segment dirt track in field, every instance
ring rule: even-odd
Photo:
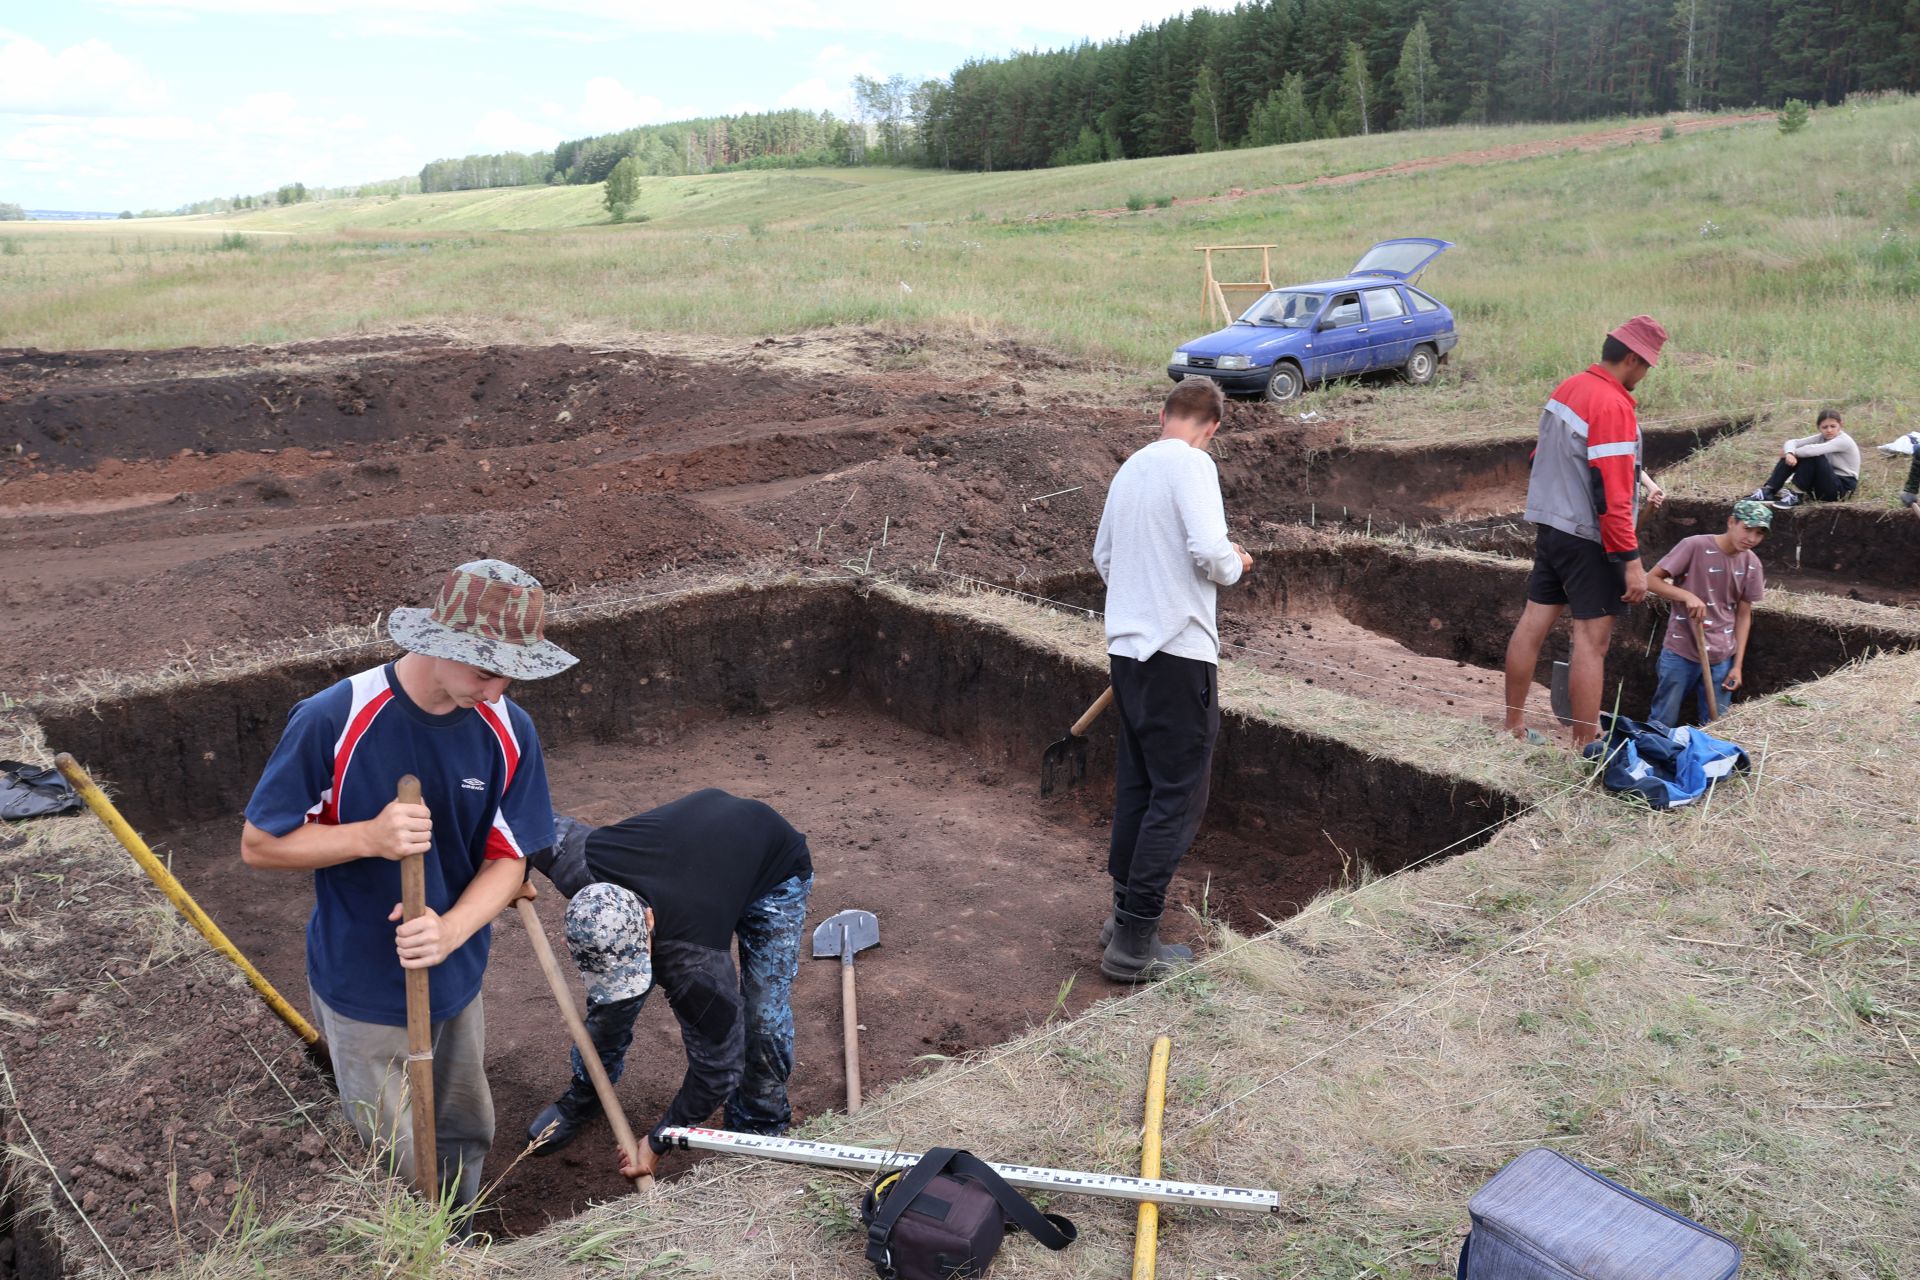
[[[1583,134],[1417,158],[1377,168],[1323,176],[1303,181],[1248,189],[1234,188],[1220,195],[1173,198],[1172,207],[1229,203],[1248,198],[1317,188],[1338,187],[1384,178],[1453,167],[1494,164],[1568,152],[1589,151],[1659,141],[1664,124],[1644,124]],[[1774,114],[1765,112],[1733,116],[1713,116],[1670,122],[1677,133],[1692,133],[1771,120]],[[1076,217],[1118,217],[1143,211],[1119,208],[1049,215],[1034,220]]]

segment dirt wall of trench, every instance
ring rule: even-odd
[[[1278,485],[1258,457],[1236,458],[1239,441],[1231,439],[1219,448],[1223,496],[1229,510],[1264,519],[1328,524],[1414,525],[1455,519],[1466,513],[1516,510],[1523,506],[1534,440],[1530,436],[1415,448],[1343,446],[1311,456],[1293,468],[1293,483]],[[1741,433],[1752,425],[1749,419],[1728,419],[1690,426],[1652,428],[1643,432],[1643,464],[1654,472],[1672,465],[1725,435]]]
[[[582,659],[577,667],[551,680],[525,683],[514,690],[549,744],[636,737],[666,740],[697,718],[714,714],[756,714],[849,695],[871,703],[908,726],[960,744],[1004,771],[1012,785],[1038,787],[1041,752],[1077,718],[1105,684],[1098,669],[1020,641],[1013,633],[877,593],[864,598],[843,585],[791,586],[696,595],[619,615],[555,623],[549,634]],[[41,710],[49,740],[111,779],[129,820],[150,834],[240,812],[294,702],[384,655],[359,651],[301,661],[219,682],[170,688],[114,701]],[[1365,756],[1343,742],[1230,712],[1219,743],[1209,826],[1286,852],[1297,830],[1325,831],[1343,847],[1367,850],[1382,870],[1478,830],[1507,809],[1509,798]],[[1092,732],[1084,803],[1103,805],[1114,772],[1111,723]]]
[[[851,594],[834,586],[746,588],[703,593],[622,614],[553,622],[547,634],[581,660],[574,668],[549,680],[516,684],[511,695],[526,708],[548,745],[584,738],[600,740],[636,735],[666,736],[701,715],[759,712],[844,692]],[[112,780],[120,808],[137,828],[156,831],[241,812],[294,703],[358,669],[389,659],[392,651],[373,648],[296,661],[232,679],[177,687],[91,704],[62,704],[37,710],[50,742]]]
[[[1920,522],[1906,508],[1869,506],[1857,503],[1815,503],[1776,513],[1772,530],[1756,552],[1768,571],[1806,570],[1900,590],[1920,590]],[[1660,512],[1650,513],[1642,526],[1642,544],[1647,547],[1668,548],[1683,537],[1723,530],[1729,507],[1725,500],[1671,499]]]
[[[1441,846],[1467,840],[1518,806],[1514,798],[1442,773],[1430,773],[1372,757],[1344,742],[1230,710],[1224,717],[1216,752],[1206,828],[1230,833],[1246,843],[1241,858],[1319,858],[1328,884],[1341,873],[1340,858],[1327,841],[1361,852],[1378,871],[1390,871]],[[909,726],[966,743],[976,754],[1000,761],[1014,780],[1038,786],[1040,753],[1069,727],[1106,685],[1098,667],[1019,644],[1004,633],[876,597],[857,675],[857,688]],[[1104,804],[1111,791],[1114,763],[1113,712],[1089,732],[1088,775],[1082,796],[1089,804]]]
[[[1503,667],[1506,645],[1525,601],[1529,563],[1490,556],[1469,559],[1400,548],[1382,542],[1302,533],[1290,534],[1281,545],[1256,550],[1256,572],[1218,596],[1222,617],[1253,612],[1306,614],[1329,609],[1418,653],[1496,670]],[[1907,611],[1884,610],[1876,623],[1840,623],[1814,613],[1763,603],[1756,615],[1745,666],[1745,697],[1764,696],[1827,673],[1872,652],[1920,647],[1920,623]],[[1654,657],[1662,643],[1667,612],[1645,604],[1630,608],[1616,624],[1608,671],[1608,701],[1618,688],[1623,709],[1634,716],[1644,713],[1654,688]],[[1051,599],[1095,610],[1101,607],[1104,590],[1096,575],[1082,573],[1046,580],[1033,590]],[[1566,658],[1571,639],[1564,625],[1549,640],[1536,675],[1546,680],[1553,660]]]

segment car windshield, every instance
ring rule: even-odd
[[[1239,318],[1242,323],[1298,328],[1307,328],[1322,307],[1323,295],[1313,293],[1278,291],[1264,296]]]

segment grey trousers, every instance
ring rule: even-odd
[[[330,1050],[344,1112],[364,1142],[385,1156],[394,1175],[410,1183],[414,1178],[406,1028],[356,1021],[332,1010],[308,988],[315,1021]],[[485,1025],[482,998],[478,996],[456,1016],[433,1025],[433,1073],[436,1147],[443,1198],[451,1191],[454,1207],[465,1207],[479,1196],[483,1166],[495,1129],[494,1107],[484,1068]]]

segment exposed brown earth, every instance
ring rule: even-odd
[[[89,668],[138,669],[228,645],[371,621],[388,608],[422,603],[446,566],[483,553],[522,564],[557,592],[638,578],[699,580],[704,572],[770,560],[828,566],[869,550],[995,577],[1022,577],[1063,556],[1084,562],[1107,476],[1148,434],[1149,412],[1054,403],[1022,382],[1033,361],[1006,351],[1006,373],[948,380],[924,373],[828,378],[766,365],[724,366],[626,351],[549,348],[459,348],[411,340],[303,345],[282,350],[0,354],[0,437],[16,444],[0,467],[0,607],[18,621],[0,665],[0,687],[20,694]],[[1324,444],[1338,429],[1300,426],[1259,406],[1235,406],[1231,428],[1259,438],[1247,463]]]

